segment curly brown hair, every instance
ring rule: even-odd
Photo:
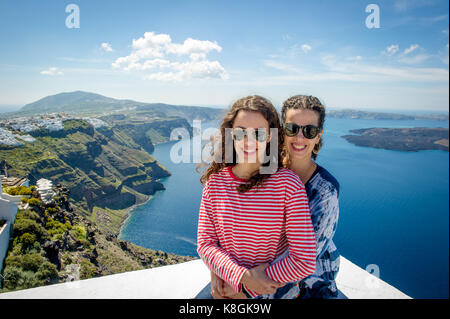
[[[286,114],[289,109],[306,109],[314,111],[318,114],[319,118],[319,126],[320,130],[323,130],[325,119],[325,108],[324,106],[317,97],[304,95],[297,95],[291,97],[284,102],[282,107],[281,114],[283,125],[286,121]],[[323,144],[322,136],[318,143],[314,147],[311,157],[315,160]],[[287,153],[285,149],[283,149],[284,160],[286,164],[287,158]]]
[[[275,129],[279,132],[282,132],[278,114],[274,106],[266,99],[257,95],[243,97],[234,103],[226,114],[220,126],[220,131],[213,141],[213,147],[215,142],[220,142],[220,149],[212,154],[212,162],[203,174],[200,180],[202,184],[206,183],[212,174],[217,173],[222,169],[228,166],[234,166],[237,162],[236,151],[234,147],[234,142],[231,141],[233,145],[228,148],[233,150],[233,155],[231,159],[225,152],[227,148],[226,142],[231,143],[229,139],[225,139],[226,133],[226,129],[231,129],[238,112],[242,110],[261,113],[267,121],[269,125],[269,129]],[[243,193],[256,186],[262,185],[264,180],[270,176],[270,174],[261,174],[259,170],[254,174],[245,182],[237,187],[238,192]],[[262,165],[267,166],[273,163],[277,169],[282,167],[281,156],[281,147],[284,143],[284,134],[278,134],[277,151],[276,155],[265,159]],[[269,149],[273,136],[266,146],[266,156]],[[205,162],[197,166],[197,172],[199,168],[207,165]]]

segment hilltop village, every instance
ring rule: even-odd
[[[12,146],[20,146],[25,144],[22,142],[32,142],[35,140],[31,133],[41,130],[47,130],[50,132],[59,131],[64,129],[63,121],[73,119],[82,119],[89,123],[95,128],[99,128],[107,125],[107,123],[99,119],[87,117],[79,117],[67,114],[63,112],[61,113],[53,113],[41,115],[27,116],[23,116],[0,120],[0,144]]]

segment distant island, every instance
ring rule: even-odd
[[[358,134],[356,135],[347,135],[341,136],[351,143],[358,146],[370,147],[390,150],[409,151],[432,150],[440,150],[449,151],[449,132],[448,128],[431,128],[418,127],[414,128],[371,128],[350,130],[351,133]]]
[[[328,117],[336,118],[351,119],[390,120],[427,120],[448,121],[449,119],[448,114],[429,114],[411,115],[407,115],[394,113],[374,112],[364,111],[349,109],[342,110],[331,110],[326,113]]]

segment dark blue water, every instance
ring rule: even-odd
[[[364,269],[369,264],[378,264],[381,278],[414,298],[449,298],[449,152],[439,151],[402,152],[354,146],[341,137],[352,129],[374,127],[448,127],[448,122],[428,121],[392,121],[336,119],[328,118],[324,139],[324,145],[317,162],[328,169],[340,182],[341,188],[339,226],[334,240],[342,255]],[[162,180],[167,190],[156,193],[150,201],[134,210],[122,229],[121,238],[145,247],[179,254],[196,256],[196,239],[197,219],[202,187],[199,181],[200,175],[194,171],[196,164],[173,164],[170,159],[170,149],[175,142],[157,145],[153,155],[172,172],[172,176]]]

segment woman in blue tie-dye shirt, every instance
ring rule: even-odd
[[[325,108],[317,98],[312,96],[298,95],[286,100],[283,105],[281,114],[285,136],[284,155],[284,165],[296,173],[305,185],[308,197],[310,212],[316,236],[317,255],[316,270],[314,274],[304,279],[299,283],[300,289],[299,298],[330,298],[337,297],[338,292],[336,287],[335,278],[339,269],[339,254],[332,240],[336,230],[339,214],[339,182],[324,168],[314,162],[322,146],[322,138],[325,116]]]

